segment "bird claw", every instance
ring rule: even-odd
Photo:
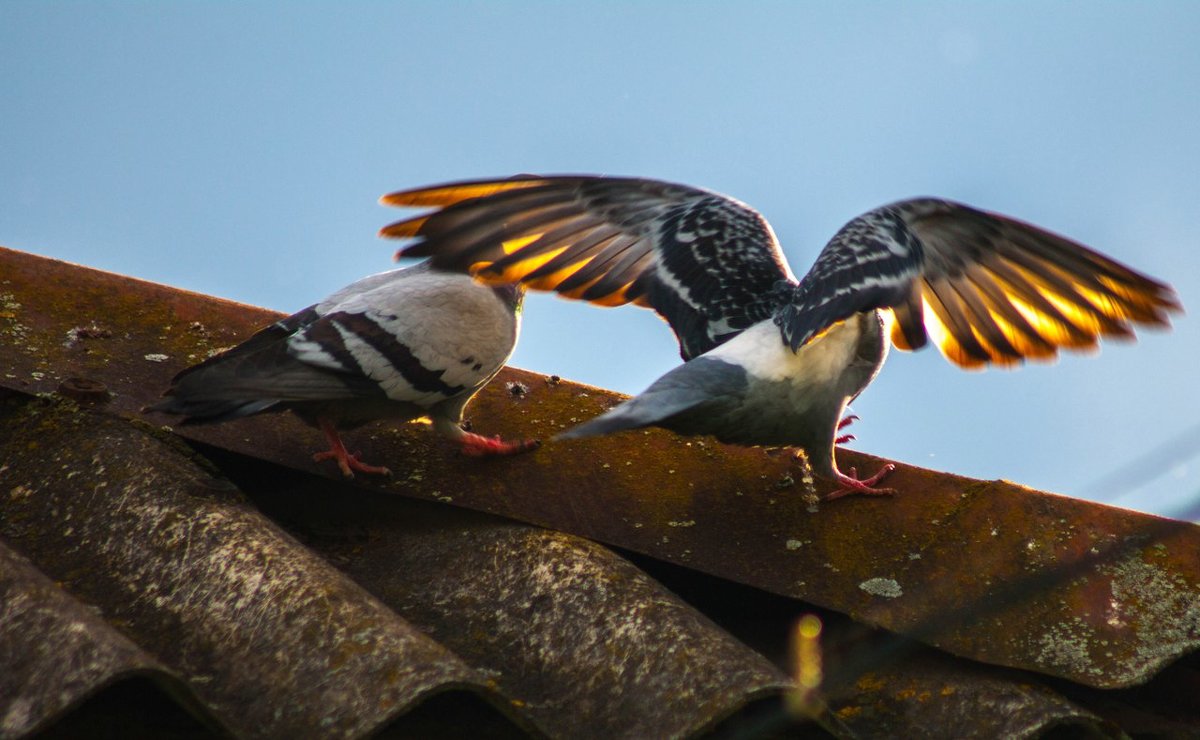
[[[498,436],[488,437],[468,432],[462,441],[462,453],[467,456],[478,457],[519,454],[535,450],[541,446],[540,440],[530,439],[513,442],[506,442]]]
[[[865,479],[857,479],[857,468],[850,468],[848,475],[835,471],[837,484],[842,487],[821,498],[825,501],[831,501],[849,495],[857,494],[878,496],[883,495],[892,495],[896,493],[896,488],[874,488],[876,484],[895,470],[895,464],[887,463],[870,477]]]
[[[860,418],[854,414],[850,414],[839,421],[835,430],[841,430]],[[845,434],[836,437],[834,441],[834,445],[841,445],[855,440],[857,438],[852,434]]]
[[[331,459],[335,459],[344,476],[348,478],[354,478],[354,470],[364,473],[391,476],[391,471],[387,467],[370,465],[361,461],[359,452],[349,453],[342,449],[331,449],[323,452],[314,453],[312,457],[314,461],[319,463]]]
[[[334,424],[328,419],[319,419],[319,426],[324,434],[330,446],[329,450],[312,454],[312,459],[318,463],[331,459],[335,459],[345,478],[354,478],[354,471],[372,474],[391,476],[391,471],[385,467],[366,464],[361,461],[359,452],[349,453],[346,448]]]

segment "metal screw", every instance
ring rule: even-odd
[[[71,377],[61,382],[57,390],[60,394],[78,401],[97,402],[108,401],[110,394],[105,384],[101,382],[85,378]]]

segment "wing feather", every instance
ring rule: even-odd
[[[756,322],[774,316],[785,341],[796,349],[859,311],[884,310],[892,313],[891,339],[898,348],[917,349],[932,339],[952,362],[968,367],[1016,364],[1027,358],[1051,359],[1060,348],[1084,349],[1096,346],[1101,337],[1130,337],[1135,325],[1164,326],[1181,305],[1170,287],[1069,239],[1022,222],[948,201],[925,198],[897,202],[854,218],[830,240],[807,275],[797,285],[764,218],[748,206],[710,191],[648,179],[526,175],[511,179],[458,182],[393,193],[380,200],[389,205],[436,208],[383,228],[382,235],[411,240],[400,254],[431,257],[435,267],[470,273],[486,283],[516,282],[602,305],[636,304],[653,308],[674,328],[685,360],[709,350]]]
[[[923,306],[920,287],[915,283],[910,286],[908,294],[894,305],[891,310],[894,320],[891,325],[891,340],[898,348],[908,351],[919,349],[927,344],[929,337],[923,318]]]
[[[991,360],[990,355],[975,335],[972,324],[965,313],[958,295],[948,280],[941,279],[934,281],[926,281],[923,293],[925,305],[932,309],[940,322],[957,344],[958,352],[952,360],[965,367],[981,366]]]
[[[558,255],[540,267],[528,273],[525,279],[532,281],[572,268],[579,269],[582,263],[588,262],[602,250],[607,240],[620,233],[619,230],[600,221],[572,220],[556,229],[548,231],[528,246],[533,251],[539,251],[545,244],[566,243],[570,245]],[[505,267],[503,258],[498,265]],[[553,286],[543,289],[552,290]]]
[[[949,286],[955,293],[962,306],[968,322],[979,341],[984,347],[991,361],[998,364],[1015,364],[1023,357],[997,322],[984,297],[969,280],[962,281],[947,281]]]
[[[579,232],[574,238],[564,239],[567,243],[566,248],[554,247],[558,251],[555,256],[534,269],[520,268],[522,279],[532,282],[549,274],[563,274],[561,290],[566,291],[593,278],[584,270],[594,270],[598,267],[607,264],[625,250],[638,244],[638,237],[632,237],[608,224],[598,224],[586,233]],[[513,267],[531,259],[531,255],[538,255],[544,251],[535,241],[527,247],[519,250],[499,260],[485,272]]]
[[[587,301],[601,300],[618,291],[623,291],[629,288],[638,275],[652,263],[652,255],[634,250],[628,249],[609,267],[600,275],[596,281],[590,284],[580,297]]]
[[[505,180],[482,180],[471,182],[452,183],[442,186],[427,187],[391,193],[381,198],[381,203],[392,206],[421,207],[429,206],[444,207],[469,199],[488,196],[536,186],[543,182],[542,178],[526,175],[519,175]]]
[[[412,240],[397,255],[408,257],[429,256],[438,269],[468,272],[484,283],[523,282],[529,287],[608,306],[632,303],[653,308],[673,326],[685,360],[707,351],[752,324],[770,317],[782,298],[775,284],[793,280],[769,226],[758,212],[730,198],[708,191],[655,180],[582,176],[525,176],[512,180],[479,180],[414,189],[383,196],[381,203],[402,206],[433,206],[441,208],[385,226],[380,235]]]
[[[998,282],[994,275],[978,264],[966,265],[965,278],[970,281],[973,290],[965,291],[969,293],[978,293],[990,314],[1021,357],[1034,357],[1041,358],[1053,356],[1055,350],[1053,344],[1045,339],[1013,304]]]
[[[1013,219],[944,200],[913,199],[871,211],[849,222],[827,245],[777,317],[785,339],[795,348],[820,335],[828,326],[857,312],[886,308],[893,314],[891,341],[902,350],[920,347],[928,334],[952,362],[967,367],[1016,364],[1027,358],[1052,359],[1060,348],[1083,349],[1095,347],[1101,337],[1132,337],[1133,325],[1166,326],[1169,314],[1182,309],[1171,287],[1066,238]]]

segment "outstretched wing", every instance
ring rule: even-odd
[[[757,322],[766,319],[792,291],[775,287],[782,281],[795,283],[768,223],[757,211],[728,197],[697,188],[645,179],[580,176],[522,176],[510,179],[459,182],[392,193],[380,199],[386,205],[417,207],[430,206],[437,210],[386,226],[380,235],[415,240],[397,254],[406,257],[430,256],[436,268],[468,272],[485,283],[522,282],[529,287],[608,306],[630,303],[651,307],[667,320],[677,336],[684,360],[704,353]]]
[[[960,366],[1013,365],[1027,358],[1051,358],[1060,347],[1083,348],[1095,346],[1100,336],[1133,336],[1131,324],[1168,325],[1167,313],[1182,310],[1172,288],[1079,244],[1026,223],[944,200],[914,199],[879,208],[852,220],[835,235],[797,287],[791,301],[775,316],[785,340],[795,349],[854,313],[883,307],[893,314],[891,340],[901,349],[919,349],[931,335],[945,356]]]

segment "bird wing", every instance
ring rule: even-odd
[[[397,256],[431,257],[434,267],[469,273],[485,283],[524,282],[527,286],[610,307],[630,303],[654,308],[673,328],[685,360],[699,355],[770,315],[789,292],[775,289],[780,280],[795,283],[768,223],[758,212],[736,200],[705,190],[648,179],[583,176],[520,176],[511,179],[458,182],[392,193],[381,198],[382,204],[437,209],[384,227],[380,235],[413,240]]]
[[[243,343],[183,370],[175,376],[163,400],[147,409],[185,416],[183,423],[223,421],[279,408],[286,408],[289,403],[316,401],[339,401],[383,396],[378,387],[365,378],[320,368],[299,361],[289,352],[288,342],[295,334],[320,319],[314,307],[310,307],[261,330]]]
[[[795,349],[857,312],[886,308],[892,315],[891,340],[899,349],[919,349],[931,336],[948,359],[963,367],[1016,364],[1027,358],[1053,358],[1061,347],[1077,349],[1096,346],[1100,336],[1132,337],[1132,324],[1167,326],[1167,313],[1182,310],[1172,288],[1071,240],[1019,221],[949,201],[925,198],[902,201],[869,212],[852,220],[832,238],[776,317],[785,341]]]
[[[166,394],[171,399],[156,405],[156,409],[198,416],[210,416],[202,409],[219,409],[228,402],[262,401],[262,409],[278,403],[312,401],[332,401],[384,396],[379,388],[366,377],[321,363],[307,362],[295,356],[288,345],[297,338],[329,324],[310,307],[261,330],[245,342],[183,370],[175,376]]]

